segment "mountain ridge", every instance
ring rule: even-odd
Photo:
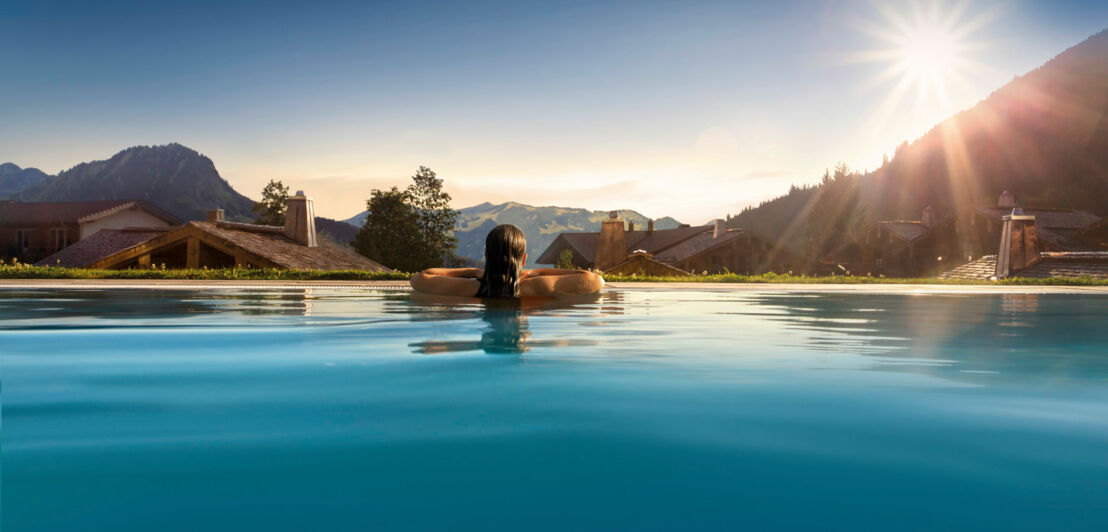
[[[158,146],[136,146],[124,149],[107,159],[80,163],[50,179],[45,180],[14,195],[13,199],[24,201],[70,201],[112,199],[144,199],[185,220],[203,220],[206,210],[218,207],[223,209],[228,219],[240,221],[251,221],[254,201],[237,192],[217,171],[211,159],[190,148],[177,143]]]
[[[22,168],[10,162],[0,164],[0,199],[4,199],[10,196],[16,195],[53,177],[34,167]]]
[[[528,260],[538,258],[560,233],[567,231],[579,232],[599,231],[601,221],[607,218],[610,211],[602,210],[593,211],[582,208],[547,206],[538,207],[516,202],[506,202],[498,204],[484,202],[477,205],[460,208],[455,234],[458,239],[458,254],[478,262],[483,260],[485,238],[489,230],[499,224],[508,223],[518,226],[528,238]],[[620,210],[621,217],[645,229],[648,218],[633,210]],[[670,229],[682,224],[671,217],[664,217],[654,221],[656,229]],[[358,227],[363,225],[367,212],[363,212],[343,221]],[[529,262],[528,266],[533,266],[535,262]]]
[[[879,220],[917,220],[925,207],[932,206],[941,219],[962,213],[976,205],[994,204],[1001,191],[1010,190],[1020,206],[1080,209],[1108,217],[1108,30],[1104,30],[1054,56],[1051,60],[1003,85],[976,104],[940,122],[915,141],[902,143],[888,162],[867,174],[847,174],[843,180],[831,179],[814,186],[792,187],[788,193],[744,210],[729,221],[729,226],[753,229],[795,248],[812,247],[810,234],[820,232],[816,226],[833,224],[844,233],[837,236],[845,241],[853,231]]]

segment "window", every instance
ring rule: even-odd
[[[64,228],[51,229],[51,241],[53,244],[53,250],[58,251],[67,247],[69,243],[68,238],[68,230]]]
[[[17,248],[22,253],[28,252],[30,248],[30,237],[32,230],[28,229],[18,229],[16,232],[16,242]]]

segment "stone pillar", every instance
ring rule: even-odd
[[[200,267],[199,252],[200,242],[198,238],[192,237],[187,240],[186,268],[193,269],[197,269]]]

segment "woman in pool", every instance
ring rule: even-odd
[[[416,275],[409,281],[414,290],[430,294],[472,297],[506,297],[551,296],[566,294],[586,294],[598,292],[604,284],[603,278],[595,273],[582,270],[548,269],[523,270],[527,259],[525,235],[517,226],[506,224],[493,228],[486,238],[485,255],[485,270],[474,268],[430,268]]]

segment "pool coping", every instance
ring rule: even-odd
[[[1025,294],[1108,294],[1108,286],[981,285],[877,284],[806,284],[770,283],[622,282],[609,282],[605,288],[623,291],[682,290],[716,291],[859,293],[963,294],[968,293]],[[407,281],[343,281],[329,280],[321,281],[225,280],[174,280],[168,279],[146,280],[113,279],[0,279],[0,289],[172,289],[195,290],[224,289],[297,289],[310,288],[347,290],[352,289],[402,291],[411,290]]]

